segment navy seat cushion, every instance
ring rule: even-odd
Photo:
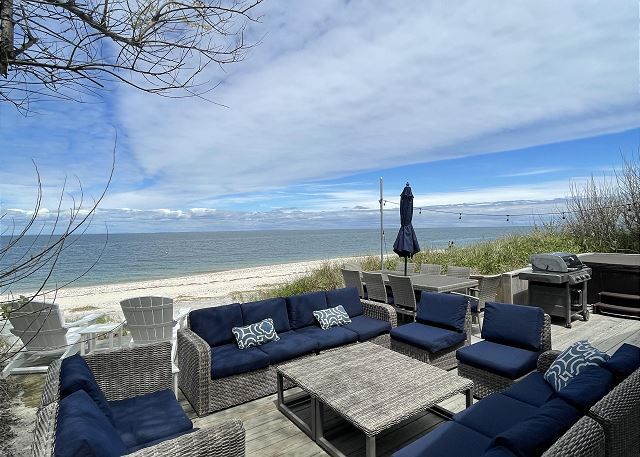
[[[535,406],[540,406],[546,402],[555,392],[553,388],[544,378],[544,374],[538,371],[534,371],[522,379],[514,383],[507,389],[502,392],[502,394],[532,405]]]
[[[614,375],[609,371],[599,366],[589,366],[581,370],[579,374],[569,380],[566,386],[559,390],[556,395],[581,411],[586,411],[606,395],[613,388],[614,382]]]
[[[323,329],[316,325],[304,327],[294,331],[317,342],[319,350],[329,349],[347,344],[358,342],[358,334],[342,326],[337,326],[327,329]]]
[[[449,421],[439,425],[434,430],[393,454],[393,457],[472,457],[481,456],[492,440],[488,437],[453,421]]]
[[[316,341],[293,331],[283,333],[279,334],[280,339],[277,341],[272,341],[259,346],[259,350],[267,354],[271,364],[275,364],[301,356],[313,353],[317,350],[318,346]]]
[[[535,351],[541,350],[541,334],[544,322],[544,313],[542,309],[537,307],[488,302],[485,303],[484,320],[481,334],[483,339],[499,343],[511,345]]]
[[[319,291],[292,296],[286,298],[286,305],[292,329],[297,329],[314,324],[314,320],[313,311],[322,310],[328,308],[325,291]]]
[[[343,327],[357,333],[358,335],[358,340],[362,342],[376,337],[383,334],[391,332],[391,326],[389,322],[362,315],[351,317],[351,323],[344,325]]]
[[[236,344],[232,343],[226,345],[213,347],[211,357],[211,375],[212,379],[217,379],[233,375],[240,374],[268,367],[270,363],[269,356],[257,347],[253,347],[245,349],[239,349]]]
[[[616,382],[620,382],[640,367],[640,347],[626,343],[625,343],[611,356],[609,360],[604,363],[602,367],[607,369],[613,373]]]
[[[426,350],[433,353],[443,350],[464,342],[466,338],[466,334],[464,333],[414,322],[391,329],[391,337],[397,340]]]
[[[458,349],[456,353],[457,359],[463,363],[478,368],[512,379],[516,379],[536,369],[539,352],[532,351],[516,347],[504,345],[489,341],[484,341]]]
[[[356,288],[344,288],[327,291],[326,296],[327,307],[330,308],[342,305],[349,316],[352,318],[363,314],[363,309],[358,292]]]
[[[60,400],[55,434],[55,455],[61,457],[114,457],[126,454],[128,449],[115,428],[88,394],[83,390],[77,390]]]
[[[291,327],[287,313],[286,301],[282,298],[273,298],[254,302],[240,304],[243,317],[243,325],[250,325],[261,321],[268,318],[273,320],[275,330],[278,334],[285,332],[290,331]]]
[[[519,457],[514,454],[508,449],[502,446],[498,446],[494,447],[492,446],[483,453],[481,457]]]
[[[581,413],[558,397],[550,400],[540,407],[537,413],[529,418],[517,423],[507,430],[496,436],[492,442],[490,447],[505,447],[518,456],[540,456],[571,427],[581,417]]]
[[[534,406],[499,393],[494,393],[482,399],[481,401],[453,416],[453,420],[458,423],[474,430],[491,438],[510,428],[515,423],[530,417],[538,412],[538,408]]]
[[[234,327],[242,327],[244,323],[241,308],[237,302],[233,304],[194,310],[189,313],[189,326],[191,330],[199,336],[211,346],[217,346],[233,342],[235,339],[231,329]]]
[[[113,425],[114,419],[107,400],[97,383],[94,375],[84,358],[77,354],[63,360],[61,364],[59,390],[61,399],[79,390],[84,390],[96,404],[102,412]]]
[[[114,414],[117,430],[122,440],[131,452],[145,446],[150,443],[177,435],[193,429],[193,424],[181,407],[172,390],[167,389],[135,397],[109,402]]]
[[[464,331],[465,318],[468,305],[468,301],[467,297],[461,295],[426,292],[422,292],[420,301],[417,306],[416,317],[416,321],[461,332]]]

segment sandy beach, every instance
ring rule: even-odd
[[[71,288],[64,288],[59,291],[55,300],[64,310],[68,314],[86,313],[97,309],[115,317],[121,315],[119,301],[127,298],[151,295],[173,297],[177,307],[188,306],[194,309],[207,306],[227,304],[233,301],[232,294],[248,293],[280,284],[300,276],[328,261],[341,263],[358,258],[337,258],[335,259],[310,261],[237,269],[218,272],[175,277],[171,278]],[[46,299],[54,299],[51,295]]]

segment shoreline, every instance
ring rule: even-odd
[[[327,262],[340,263],[362,259],[364,256],[356,256],[278,264],[180,276],[168,278],[74,287],[60,289],[55,297],[55,301],[65,313],[75,314],[102,311],[113,317],[122,318],[119,302],[127,298],[151,295],[173,297],[176,308],[188,306],[194,309],[210,306],[227,304],[233,302],[231,295],[237,293],[248,293],[278,285],[301,276]],[[48,300],[53,300],[53,293],[43,296]]]

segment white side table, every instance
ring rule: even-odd
[[[94,352],[96,345],[96,335],[108,334],[109,340],[109,349],[114,349],[114,336],[118,334],[118,347],[122,346],[122,340],[124,323],[93,324],[77,332],[81,335],[80,355],[84,355],[88,352],[86,350],[87,342],[89,347],[88,353]]]

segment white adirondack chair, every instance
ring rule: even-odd
[[[65,323],[62,311],[57,304],[34,301],[25,304],[15,303],[9,315],[9,320],[12,326],[10,332],[21,340],[21,343],[15,342],[19,350],[13,358],[2,371],[2,378],[14,374],[43,373],[47,371],[49,363],[55,358],[63,359],[78,352],[80,341],[80,336],[77,332],[98,320],[105,313],[92,313],[77,321]],[[33,363],[46,358],[46,363],[37,364]]]
[[[131,334],[133,345],[140,345],[169,340],[172,344],[172,352],[174,387],[176,398],[178,394],[177,376],[179,371],[175,363],[177,330],[185,323],[190,308],[181,308],[174,318],[173,311],[173,299],[165,297],[148,296],[127,299],[120,302],[121,307],[126,321],[125,327]]]

